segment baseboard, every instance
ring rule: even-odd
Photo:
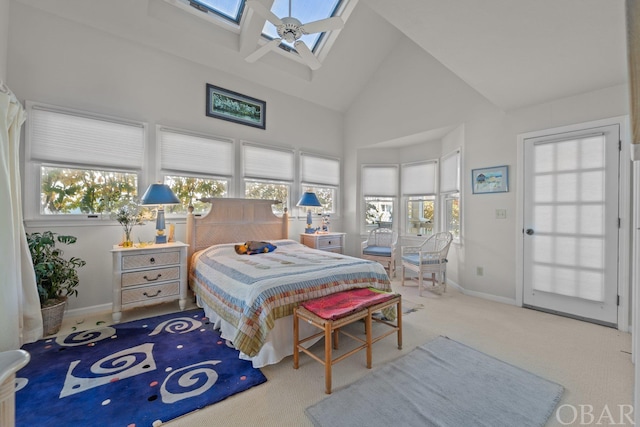
[[[517,305],[515,299],[508,298],[494,295],[482,292],[474,291],[469,290],[462,287],[458,284],[447,278],[447,286],[450,286],[456,289],[461,293],[467,295],[489,300],[496,302],[512,305]]]
[[[94,306],[80,308],[68,310],[65,311],[65,316],[74,317],[78,317],[89,316],[112,311],[112,303],[108,303]]]

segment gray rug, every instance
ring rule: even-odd
[[[350,426],[396,426],[509,427],[544,426],[554,410],[563,392],[563,387],[517,367],[513,366],[445,337],[438,337],[395,361],[384,366],[345,388],[337,391],[325,399],[306,409],[306,413],[316,426],[329,427]]]

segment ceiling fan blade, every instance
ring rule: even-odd
[[[278,38],[270,41],[249,55],[245,59],[246,61],[252,63],[259,59],[267,53],[277,48],[281,44],[282,39]]]
[[[257,13],[270,22],[276,26],[282,25],[284,23],[277,16],[263,5],[260,1],[256,0],[250,0],[245,4],[251,8]]]
[[[299,40],[295,42],[294,46],[296,50],[300,56],[304,61],[312,70],[316,70],[320,68],[322,64],[318,59],[311,51],[304,42]]]
[[[329,31],[333,30],[337,30],[343,28],[344,22],[340,17],[336,16],[337,17],[333,17],[307,23],[301,26],[301,30],[306,34],[310,34]]]

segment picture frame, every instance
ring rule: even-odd
[[[255,98],[222,88],[211,84],[206,84],[206,115],[212,117],[232,122],[262,129],[266,129],[266,102]]]
[[[471,174],[472,182],[472,194],[478,194],[495,193],[508,192],[508,165],[504,165],[500,166],[473,169]]]

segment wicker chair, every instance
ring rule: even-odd
[[[446,274],[447,256],[449,248],[453,238],[452,234],[448,232],[440,232],[431,236],[423,243],[419,246],[403,246],[401,249],[402,271],[402,284],[404,287],[405,277],[405,271],[409,270],[418,274],[419,295],[422,296],[423,284],[423,280],[430,280],[433,284],[432,289],[439,289],[438,282],[436,275],[441,274],[441,282],[443,291],[446,291]],[[423,275],[431,273],[431,279],[425,279]]]
[[[397,233],[391,229],[387,228],[377,228],[370,231],[368,239],[362,242],[361,247],[361,258],[372,260],[381,263],[388,271],[390,277],[395,277],[395,256],[398,237]]]
[[[5,427],[13,427],[15,424],[15,382],[16,372],[28,363],[30,359],[29,353],[23,350],[10,350],[0,353],[0,426]]]

